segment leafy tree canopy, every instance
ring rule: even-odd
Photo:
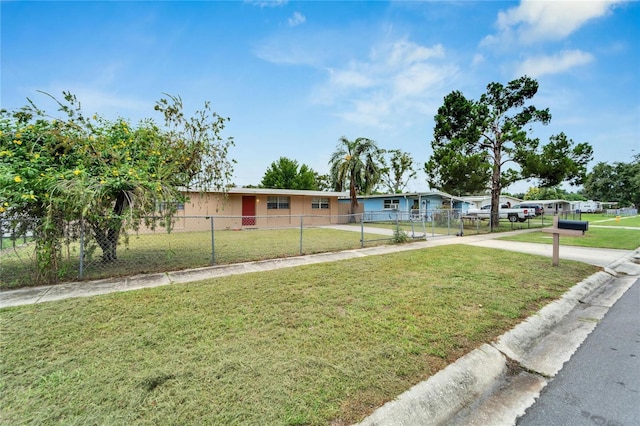
[[[54,279],[59,258],[62,223],[82,219],[88,224],[103,253],[103,260],[108,262],[116,260],[116,248],[121,229],[138,227],[144,216],[154,213],[158,206],[168,206],[183,199],[180,188],[208,188],[224,190],[232,174],[234,161],[228,158],[228,150],[233,144],[232,138],[223,139],[221,133],[227,120],[211,110],[209,103],[191,118],[184,117],[181,98],[172,96],[158,101],[154,109],[163,115],[164,127],[160,127],[150,118],[133,125],[126,119],[109,120],[99,115],[86,115],[74,95],[63,91],[64,101],[58,101],[58,117],[53,117],[41,110],[29,99],[26,106],[14,112],[0,111],[0,219],[24,216],[39,220],[35,231],[40,271],[45,281]],[[165,207],[163,213],[166,225],[173,211]]]
[[[525,200],[555,200],[578,201],[585,201],[586,199],[583,194],[571,192],[557,186],[553,187],[529,187],[526,193],[521,198]]]
[[[261,182],[261,187],[265,188],[282,189],[311,190],[319,190],[318,179],[318,174],[312,169],[304,164],[299,166],[297,161],[284,157],[280,157],[278,161],[273,162],[267,170],[264,175]]]
[[[385,150],[386,155],[382,157],[381,180],[382,185],[387,189],[389,193],[402,193],[410,181],[415,178],[416,174],[414,167],[414,161],[410,154],[400,150]]]
[[[591,199],[606,202],[617,202],[621,206],[640,206],[640,155],[635,155],[630,163],[618,162],[611,164],[603,162],[597,163],[587,177],[584,187],[584,193]]]
[[[446,96],[435,118],[434,138],[432,144],[433,154],[425,164],[425,168],[430,186],[454,194],[472,193],[490,189],[492,203],[491,220],[492,230],[498,225],[499,198],[502,188],[522,179],[537,178],[544,187],[557,185],[565,181],[575,184],[581,184],[586,173],[586,164],[592,159],[592,147],[586,143],[575,144],[562,133],[551,137],[548,144],[541,146],[540,141],[529,136],[528,129],[533,123],[549,124],[551,117],[548,109],[539,109],[527,103],[538,92],[538,82],[525,76],[509,82],[506,86],[496,82],[488,84],[486,92],[477,101],[468,99],[460,91],[455,91]]]
[[[360,137],[352,141],[343,136],[339,139],[339,143],[329,161],[331,177],[335,191],[343,191],[348,187],[350,192],[351,208],[352,214],[358,205],[357,194],[370,194],[379,182],[381,173],[381,158],[382,152],[373,140],[366,138]]]
[[[330,175],[328,174],[325,174],[321,175],[317,175],[316,177],[316,181],[318,188],[318,190],[323,191],[330,191],[334,188],[333,187]]]

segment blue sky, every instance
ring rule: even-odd
[[[236,144],[230,155],[237,160],[234,182],[239,185],[258,184],[269,165],[283,155],[327,174],[328,160],[340,137],[369,137],[386,149],[401,149],[411,154],[420,170],[430,155],[434,115],[446,95],[455,89],[476,100],[492,80],[505,83],[524,74],[537,78],[541,88],[532,102],[539,108],[549,107],[553,117],[549,126],[535,126],[533,135],[543,140],[562,131],[576,142],[590,142],[594,148],[594,162],[628,161],[640,151],[640,3],[607,1],[455,2],[353,1],[349,2],[239,1],[217,2],[35,2],[1,1],[1,107],[11,109],[24,105],[28,96],[51,113],[55,110],[37,90],[59,95],[64,90],[76,93],[88,113],[98,112],[110,118],[125,117],[135,122],[146,116],[161,121],[152,108],[164,92],[181,96],[188,111],[197,110],[208,99],[219,114],[232,118],[223,135],[234,137]],[[408,190],[421,191],[429,188],[422,172]],[[536,182],[523,182],[508,189],[522,193]]]

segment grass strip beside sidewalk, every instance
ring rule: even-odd
[[[598,228],[590,226],[584,236],[577,237],[565,236],[560,237],[560,245],[600,248],[606,248],[626,250],[634,250],[640,246],[640,229],[636,230],[632,229]],[[542,232],[542,231],[526,233],[499,238],[507,241],[530,242],[535,243],[552,244],[553,240],[552,234]]]
[[[0,310],[0,423],[11,424],[346,424],[354,422],[474,348],[498,336],[597,270],[593,266],[567,261],[552,269],[547,258],[467,246],[454,245],[222,278],[200,282],[13,308]]]

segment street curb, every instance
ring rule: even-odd
[[[513,424],[537,398],[550,379],[554,377],[605,315],[608,310],[634,282],[635,278],[618,278],[601,270],[571,288],[558,300],[550,303],[515,327],[502,335],[490,345],[485,344],[459,359],[425,381],[418,384],[378,409],[356,426],[434,425],[494,425]],[[611,264],[611,269],[623,267],[639,255],[637,250],[630,255]]]
[[[494,386],[507,372],[507,363],[503,355],[496,348],[484,343],[481,347],[463,356],[427,380],[416,385],[379,409],[356,426],[403,425],[422,425],[431,424],[436,425],[445,423],[466,406],[478,399],[482,399],[490,393]],[[476,367],[482,364],[482,372]]]
[[[561,298],[546,305],[542,309],[499,337],[492,345],[501,352],[511,359],[517,361],[523,368],[533,371],[546,377],[553,377],[575,351],[571,349],[561,352],[555,349],[553,357],[542,359],[535,349],[540,344],[542,339],[554,332],[554,328],[585,300],[595,293],[599,293],[602,287],[612,280],[611,276],[604,272],[598,272],[577,284],[565,293]],[[577,347],[584,340],[582,334],[574,331],[572,335],[567,336],[573,344],[569,345]],[[588,335],[597,324],[595,321],[581,323],[582,330],[587,332],[584,336]],[[567,347],[565,342],[561,347]]]
[[[605,268],[605,272],[610,273],[615,276],[626,275],[640,275],[640,249],[637,249],[629,254],[613,262]]]

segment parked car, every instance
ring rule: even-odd
[[[511,208],[519,208],[534,209],[535,211],[535,216],[539,216],[544,214],[544,209],[542,204],[534,203],[522,203],[515,205]]]
[[[491,208],[491,204],[489,204],[481,207],[481,210],[490,210]],[[506,209],[510,208],[509,204],[503,203],[505,204],[501,204],[501,209]]]
[[[511,207],[507,204],[502,204],[499,210],[499,219],[507,219],[511,222],[524,222],[528,219],[535,216],[535,211],[531,208],[517,208]],[[482,220],[489,219],[491,207],[490,205],[486,205],[478,209],[469,209],[466,214],[469,217],[475,217]]]

